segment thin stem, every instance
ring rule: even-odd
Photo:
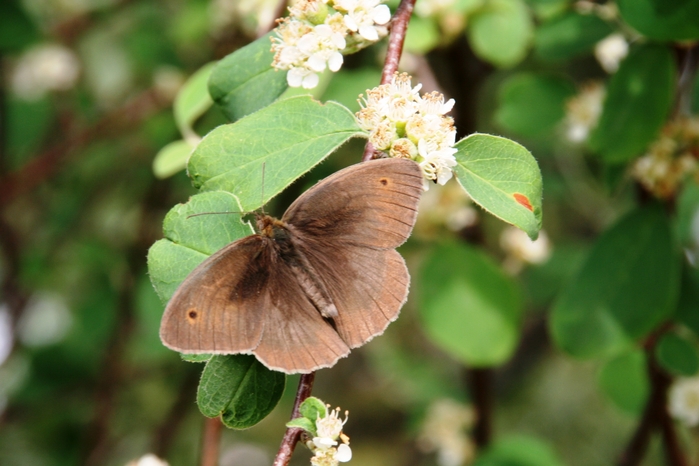
[[[648,373],[651,386],[651,391],[639,425],[626,448],[617,462],[617,466],[635,466],[640,465],[647,450],[650,438],[654,430],[660,429],[668,463],[671,466],[687,466],[687,462],[679,446],[672,422],[667,411],[667,392],[671,382],[670,378],[658,365],[654,356],[656,344],[661,335],[669,329],[669,323],[662,326],[647,339],[645,346]]]
[[[395,72],[397,71],[409,22],[416,0],[402,0],[391,21],[391,30],[380,84],[386,84],[390,82]],[[373,158],[375,150],[371,143],[367,143],[362,157],[362,161],[367,161]]]
[[[479,449],[487,447],[490,443],[492,431],[492,406],[493,402],[492,395],[493,390],[492,383],[492,369],[484,368],[474,368],[469,371],[470,378],[469,379],[472,399],[476,412],[477,419],[473,431],[474,440]]]
[[[276,457],[272,466],[288,466],[295,447],[302,432],[301,428],[287,428]],[[315,373],[313,372],[308,374],[303,374],[300,379],[292,412],[291,419],[297,418],[300,414],[299,410],[301,403],[311,395],[312,388],[314,383]]]
[[[223,425],[219,417],[205,419],[203,436],[202,441],[201,466],[217,466],[219,459],[219,451],[220,439]]]

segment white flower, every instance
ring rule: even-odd
[[[316,420],[317,436],[320,437],[330,438],[331,440],[335,440],[340,437],[342,429],[348,418],[348,411],[345,412],[345,419],[341,420],[339,417],[340,408],[337,408],[331,411],[327,416]]]
[[[130,461],[126,466],[168,466],[167,462],[158,458],[156,455],[150,453],[143,456],[137,460]]]
[[[567,128],[566,134],[569,141],[576,143],[582,142],[586,140],[592,128],[596,126],[602,111],[602,107],[605,94],[605,90],[602,84],[594,82],[586,85],[581,89],[580,93],[569,100],[566,105],[566,117],[565,124]]]
[[[669,411],[672,416],[691,427],[699,425],[699,377],[695,377],[676,380],[669,392]]]
[[[429,181],[434,181],[443,186],[452,176],[452,172],[451,168],[457,165],[456,159],[453,154],[457,152],[455,148],[449,147],[440,149],[436,147],[434,143],[426,139],[421,139],[418,144],[418,151],[423,160],[419,162],[424,177],[423,186],[425,190],[429,189]]]
[[[301,53],[307,57],[307,66],[312,70],[318,72],[325,71],[326,65],[333,71],[338,71],[343,63],[343,59],[342,55],[339,51],[345,47],[346,43],[342,34],[334,31],[331,27],[326,24],[322,24],[314,27],[313,31],[306,34],[298,41],[298,47]]]
[[[298,87],[302,86],[307,89],[312,89],[316,87],[319,81],[318,75],[312,71],[305,68],[296,67],[289,70],[287,74],[287,81],[290,87]]]
[[[550,257],[551,251],[551,244],[545,232],[541,231],[537,240],[533,241],[529,238],[525,232],[513,226],[508,226],[502,232],[500,238],[500,242],[502,249],[519,259],[529,263],[538,264],[545,262]]]
[[[379,4],[381,0],[336,0],[334,4],[335,8],[345,13],[344,20],[346,27],[353,32],[358,32],[361,37],[368,41],[374,42],[380,39],[379,31],[374,25],[386,25],[390,19],[390,11],[387,5]]]
[[[594,54],[603,69],[609,73],[614,73],[618,69],[620,61],[628,55],[629,46],[623,35],[619,33],[616,33],[609,36],[596,44],[594,51]]]
[[[441,93],[435,91],[430,93],[423,95],[420,102],[419,111],[422,115],[435,115],[442,116],[451,111],[455,103],[454,99],[449,99],[445,104],[444,97]]]
[[[443,399],[433,402],[430,406],[418,440],[418,447],[424,451],[437,451],[437,463],[441,466],[459,466],[472,460],[475,454],[475,448],[465,431],[472,426],[475,420],[473,409],[469,407],[450,399]]]
[[[80,63],[73,50],[58,44],[44,44],[33,48],[21,56],[11,76],[11,82],[12,88],[17,94],[26,99],[33,100],[40,98],[48,91],[58,91],[71,89],[77,82],[80,72]]]
[[[337,451],[336,457],[339,462],[347,462],[351,460],[352,456],[351,448],[350,448],[348,444],[343,443],[338,446]]]

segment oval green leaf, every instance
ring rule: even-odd
[[[542,216],[542,180],[539,168],[531,153],[518,143],[505,138],[484,134],[473,134],[458,142],[455,146],[459,151],[455,154],[457,162],[455,169],[458,181],[473,200],[486,210],[502,220],[512,224],[526,232],[531,239],[536,239],[541,228]]]
[[[601,155],[603,159],[610,163],[620,163],[641,156],[650,142],[655,139],[664,123],[672,105],[676,80],[675,63],[671,52],[667,47],[659,45],[645,45],[635,48],[621,64],[619,69],[611,78],[600,119],[590,138],[590,147]]]
[[[658,363],[670,373],[679,376],[694,376],[699,370],[699,356],[696,345],[676,334],[672,333],[667,333],[661,337],[655,349],[655,353]]]
[[[499,67],[512,67],[524,59],[531,41],[533,28],[532,22],[527,5],[521,0],[491,0],[469,18],[470,24],[467,32],[470,44],[477,56]]]
[[[519,327],[521,315],[521,301],[516,286],[510,277],[506,276],[495,263],[481,252],[464,244],[445,244],[434,250],[427,259],[421,270],[420,293],[421,303],[420,310],[427,334],[435,344],[458,360],[473,367],[486,367],[500,365],[509,358],[515,349],[519,338]]]
[[[580,14],[572,12],[558,16],[542,24],[536,31],[534,42],[535,54],[544,60],[552,61],[568,59],[591,52],[596,43],[608,36],[613,30],[611,26],[595,14]]]
[[[649,394],[650,388],[647,372],[646,354],[640,349],[633,349],[605,362],[598,375],[598,383],[601,389],[614,404],[622,410],[634,415],[640,414],[643,410]]]
[[[205,191],[218,190],[229,191],[237,196],[244,211],[251,211],[259,207],[317,164],[350,138],[365,134],[359,127],[352,113],[341,105],[333,102],[322,104],[307,96],[300,96],[279,101],[232,124],[220,126],[207,135],[195,150],[189,160],[188,171],[195,186]],[[264,187],[262,182],[264,164]]]
[[[587,358],[617,354],[630,347],[636,339],[642,338],[674,311],[679,284],[679,266],[668,221],[660,208],[648,207],[638,209],[623,218],[599,238],[582,268],[554,305],[550,322],[550,327],[556,344],[563,350],[576,357]]]
[[[213,103],[207,88],[207,82],[216,63],[209,63],[198,70],[191,76],[178,92],[173,105],[174,109],[174,114],[177,125],[184,138],[188,140],[192,139],[195,140],[199,138],[192,128],[193,123],[210,108]]]
[[[699,309],[699,271],[695,268],[685,263],[682,272],[682,280],[675,319],[694,332],[695,335],[699,336],[699,312],[696,311]]]
[[[496,122],[512,133],[523,136],[532,137],[540,137],[549,135],[554,128],[565,116],[565,106],[566,100],[573,96],[576,91],[572,82],[562,78],[540,74],[528,73],[517,73],[508,78],[501,86],[498,98],[498,107],[494,116]]]
[[[275,100],[287,89],[286,72],[277,70],[271,67],[274,54],[271,51],[271,32],[242,48],[223,58],[215,67],[208,82],[209,91],[212,98],[230,120],[235,121],[260,109],[270,104]]]
[[[156,155],[153,162],[153,171],[156,177],[160,179],[164,179],[174,175],[184,169],[190,154],[194,146],[183,140],[178,140],[170,143],[163,147]]]
[[[202,414],[208,417],[215,417],[220,415],[225,425],[231,428],[240,429],[248,428],[256,424],[267,416],[277,404],[283,393],[286,378],[283,373],[272,371],[265,367],[251,355],[218,355],[212,357],[208,362],[203,372],[197,393],[197,403]]]
[[[476,460],[472,466],[563,466],[563,464],[556,454],[553,448],[548,444],[534,437],[522,436],[517,436],[502,437],[499,440],[488,447]]]
[[[699,39],[699,0],[617,0],[617,5],[622,18],[630,25],[644,35],[655,40],[674,41],[694,40]]]
[[[152,284],[163,303],[167,302],[179,285],[193,269],[209,256],[230,242],[253,233],[251,226],[242,222],[239,214],[221,215],[214,214],[189,217],[193,214],[204,213],[239,212],[240,208],[236,198],[228,192],[210,192],[193,196],[187,203],[175,206],[167,215],[164,222],[164,232],[165,238],[158,241],[150,248],[148,255],[148,269]]]

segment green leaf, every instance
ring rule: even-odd
[[[613,32],[613,28],[607,23],[596,15],[592,14],[579,14],[572,11],[544,23],[537,28],[534,43],[535,52],[538,57],[548,61],[565,60],[591,52],[595,44]]]
[[[601,389],[617,407],[629,413],[636,415],[640,414],[643,410],[650,391],[650,384],[648,378],[645,352],[638,349],[633,349],[605,362],[598,375],[598,383]]]
[[[621,64],[619,69],[611,78],[600,119],[590,138],[590,146],[609,163],[617,163],[624,162],[642,155],[648,144],[656,138],[672,106],[676,79],[675,64],[671,51],[667,47],[658,45],[645,45],[635,48]]]
[[[175,206],[167,215],[164,222],[165,239],[158,240],[150,249],[148,255],[148,267],[150,278],[158,295],[163,303],[167,302],[179,285],[193,269],[214,252],[233,241],[249,235],[253,232],[250,225],[242,223],[238,214],[222,215],[203,215],[189,217],[193,214],[204,213],[239,212],[240,208],[234,196],[224,192],[210,192],[193,196],[187,203]]]
[[[27,46],[30,43],[35,42],[41,37],[35,25],[22,7],[22,2],[18,0],[5,0],[0,3],[0,52],[16,52]]]
[[[271,51],[271,42],[270,38],[273,32],[266,35],[225,57],[217,64],[212,73],[208,84],[211,97],[231,121],[235,121],[268,105],[278,98],[287,89],[286,72],[276,70],[270,66],[274,55]]]
[[[421,315],[427,334],[436,345],[460,361],[470,366],[483,367],[499,365],[509,359],[516,347],[519,337],[519,327],[521,315],[521,300],[515,284],[510,277],[506,276],[492,260],[481,252],[464,244],[446,244],[440,246],[429,255],[422,268],[420,285]]]
[[[694,376],[699,370],[699,354],[695,345],[678,335],[673,333],[667,333],[661,337],[655,349],[655,355],[658,363],[670,373],[681,376]]]
[[[679,284],[679,269],[669,222],[659,207],[651,206],[636,210],[623,218],[599,238],[582,268],[554,305],[550,322],[551,330],[556,344],[571,355],[586,358],[616,354],[628,348],[635,340],[643,337],[674,311]]]
[[[676,315],[676,320],[686,326],[693,331],[699,337],[699,312],[696,311],[699,309],[699,271],[695,268],[685,264],[682,271],[682,279]]]
[[[196,187],[206,191],[223,190],[237,195],[244,211],[251,211],[261,206],[351,138],[365,134],[359,127],[352,113],[342,106],[333,102],[322,104],[306,96],[302,96],[279,101],[235,123],[218,127],[203,139],[190,158],[188,171]],[[263,164],[264,168],[264,186],[262,186]]]
[[[202,414],[209,417],[221,416],[225,425],[231,428],[240,429],[251,427],[268,415],[277,404],[283,393],[285,382],[285,375],[279,372],[271,371],[265,367],[251,355],[218,355],[211,358],[204,369],[197,393],[197,403]]]
[[[495,120],[506,129],[521,136],[535,137],[548,136],[565,115],[565,101],[574,95],[576,91],[574,85],[568,80],[552,76],[530,73],[517,73],[508,78],[501,86],[498,98],[498,108],[494,116]]]
[[[476,460],[472,466],[564,466],[551,446],[536,438],[524,436],[510,436],[500,438],[486,449]]]
[[[524,59],[531,41],[533,27],[528,8],[522,0],[492,0],[470,17],[470,24],[467,32],[470,44],[477,56],[499,67],[512,67]]]
[[[312,436],[316,436],[316,428],[315,423],[308,419],[304,417],[299,417],[301,418],[296,418],[286,423],[286,427],[290,428],[294,428],[294,427],[303,429],[304,431],[309,432]]]
[[[195,363],[199,363],[208,362],[212,358],[212,354],[188,354],[180,353],[180,356],[183,361]]]
[[[208,63],[202,67],[191,76],[179,91],[174,102],[174,113],[176,122],[179,129],[184,138],[197,141],[198,137],[192,128],[194,122],[210,108],[213,102],[208,92],[206,84],[216,63]]]
[[[187,160],[194,147],[184,140],[178,140],[170,143],[163,147],[156,155],[153,162],[153,171],[156,177],[160,179],[168,178],[182,170],[186,167]]]
[[[299,411],[302,416],[314,422],[318,417],[323,418],[327,417],[328,413],[327,406],[319,399],[315,397],[309,397],[303,401],[299,407]]]
[[[535,159],[522,145],[505,138],[477,133],[464,138],[454,146],[459,150],[455,155],[457,162],[455,169],[458,181],[475,202],[492,214],[504,221],[512,224],[526,232],[531,239],[535,240],[541,227],[542,217],[542,183],[541,174]]]
[[[655,40],[670,41],[682,41],[699,39],[699,0],[618,0],[617,5],[621,16],[627,23],[644,35]]]

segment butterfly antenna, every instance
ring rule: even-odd
[[[188,215],[186,218],[187,219],[194,217],[206,215],[215,215],[236,214],[245,214],[244,212],[232,211],[230,212],[205,212]]]
[[[262,168],[261,193],[261,206],[262,214],[266,216],[266,213],[264,209],[264,192],[265,176],[265,172],[266,162],[263,162]]]

